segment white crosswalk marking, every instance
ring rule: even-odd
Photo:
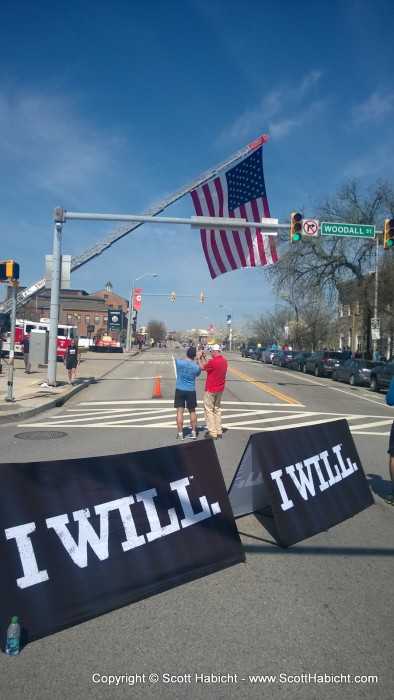
[[[242,407],[238,402],[222,401],[222,418],[223,428],[232,431],[272,431],[335,421],[339,419],[347,419],[352,434],[363,435],[388,436],[391,428],[392,418],[381,416],[371,416],[364,414],[329,413],[308,411],[303,407],[283,406],[283,403],[249,403]],[[29,423],[29,427],[86,428],[133,428],[140,429],[165,428],[174,429],[175,413],[172,400],[156,399],[142,400],[83,402],[57,415],[50,416],[34,423]],[[202,408],[197,408],[198,426],[204,426],[204,414]]]

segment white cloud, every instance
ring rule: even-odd
[[[394,113],[394,93],[388,93],[374,92],[367,100],[354,107],[352,111],[353,119],[355,124],[364,124],[377,122],[386,118]]]
[[[310,121],[327,103],[326,101],[312,99],[313,92],[321,79],[322,73],[316,70],[312,70],[302,78],[298,84],[289,86],[285,84],[265,94],[257,106],[247,110],[229,127],[223,132],[219,140],[219,145],[231,143],[239,143],[255,137],[265,129],[264,125],[269,125],[269,134],[277,138],[281,138],[286,136],[299,126]],[[290,105],[292,110],[292,118],[287,117]]]
[[[41,92],[26,92],[11,96],[2,95],[0,101],[0,126],[2,134],[0,145],[0,156],[3,171],[7,169],[8,176],[12,178],[15,171],[19,182],[23,181],[45,192],[76,191],[94,181],[114,164],[115,159],[120,157],[122,138],[113,132],[101,131],[76,113],[76,109],[71,99],[57,98]]]
[[[390,159],[392,154],[394,154],[394,142],[385,140],[384,143],[377,144],[373,147],[365,150],[357,157],[348,162],[342,171],[342,177],[355,179],[364,178],[380,178],[384,169],[385,165]]]

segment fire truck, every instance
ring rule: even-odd
[[[32,330],[45,331],[49,331],[49,319],[41,317],[40,321],[32,321],[24,319],[16,319],[15,330],[15,338],[14,355],[19,357],[23,356],[23,340]],[[62,324],[58,324],[57,345],[57,359],[63,359],[66,352],[67,348],[75,337],[78,337],[77,326]],[[9,331],[4,333],[0,336],[3,343],[2,352],[3,356],[9,356],[10,348],[11,333]]]

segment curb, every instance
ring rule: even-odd
[[[42,403],[30,408],[17,407],[15,410],[3,411],[0,408],[0,425],[27,419],[45,411],[58,407],[62,407],[73,396],[97,381],[111,372],[114,368],[112,367],[98,377],[92,376],[73,387],[68,388],[64,394],[60,394],[48,399],[43,399]],[[129,358],[125,357],[122,362],[119,362],[116,366],[125,363]],[[18,405],[18,399],[14,403]]]
[[[96,377],[92,377],[75,386],[68,390],[65,394],[56,396],[39,405],[37,405],[31,408],[17,408],[16,410],[2,413],[0,411],[0,424],[11,423],[22,419],[26,419],[34,416],[49,409],[63,406],[70,398],[96,381]],[[15,401],[16,405],[19,401]]]

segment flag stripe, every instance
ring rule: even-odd
[[[198,216],[242,218],[251,221],[259,221],[263,217],[269,218],[270,214],[265,189],[262,162],[262,147],[260,147],[242,161],[222,175],[218,176],[190,193]],[[201,230],[201,242],[212,279],[229,271],[241,268],[266,265],[278,261],[273,237],[266,234],[259,228],[248,229],[238,230]],[[231,200],[232,209],[228,208]]]

